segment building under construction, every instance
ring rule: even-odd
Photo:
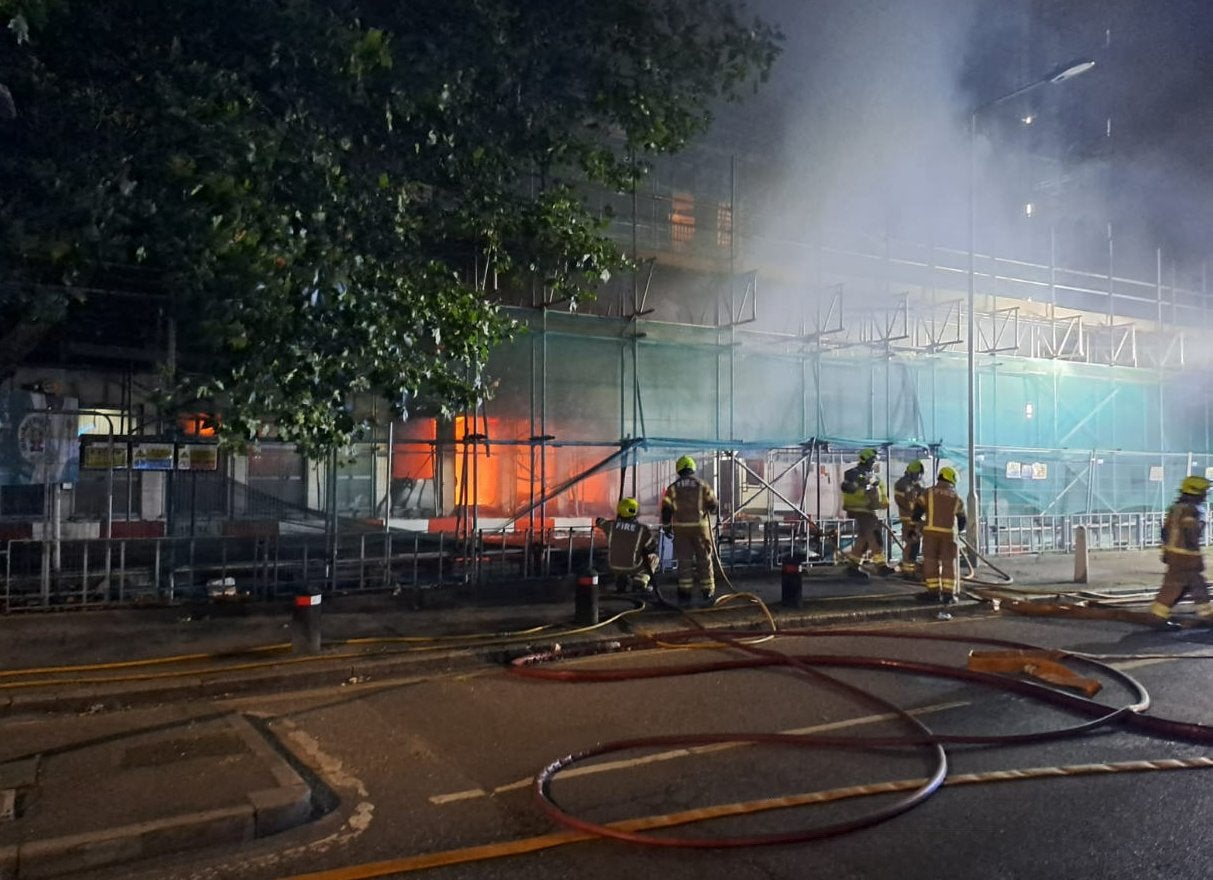
[[[203,418],[156,410],[156,367],[171,360],[176,333],[162,290],[96,290],[74,305],[65,331],[0,383],[0,600],[5,608],[175,597],[207,589],[268,594],[306,584],[358,588],[569,574],[594,552],[593,516],[610,515],[621,494],[638,498],[642,518],[653,522],[677,457],[689,453],[722,500],[718,544],[726,566],[774,566],[789,551],[827,560],[831,542],[810,546],[813,534],[848,540],[838,492],[839,477],[861,448],[878,447],[889,483],[914,459],[953,466],[979,501],[977,542],[987,554],[1067,550],[1076,525],[1087,525],[1098,547],[1144,546],[1157,542],[1158,520],[1185,474],[1213,474],[1210,442],[1211,308],[1206,264],[1128,233],[1105,202],[1114,162],[1097,161],[1080,171],[1073,158],[1113,149],[1113,109],[1147,137],[1158,101],[1124,108],[1117,82],[1154,56],[1132,42],[1139,22],[1130,3],[985,3],[975,56],[986,60],[968,79],[968,155],[969,235],[891,234],[837,215],[809,227],[772,216],[777,196],[793,188],[765,145],[753,142],[773,120],[744,121],[710,146],[659,161],[631,193],[587,192],[587,200],[636,269],[609,282],[593,300],[557,301],[543,291],[483,293],[502,298],[524,331],[493,352],[487,370],[492,396],[457,418],[393,420],[383,403],[356,402],[376,427],[371,439],[325,461],[311,461],[270,437],[240,456],[218,452]],[[1109,76],[1034,91],[1041,70],[1086,51]],[[875,171],[867,158],[826,168],[830,180]],[[792,72],[847,60],[820,47]],[[866,66],[854,80],[882,95],[889,87]],[[915,51],[881,63],[933,69]],[[769,95],[777,108],[798,97],[795,86]],[[948,168],[949,183],[963,191],[965,170]],[[915,169],[926,153],[903,149]],[[876,134],[885,143],[900,133],[888,126]],[[930,210],[947,207],[931,192]]]
[[[980,547],[991,554],[1067,549],[1074,524],[1088,524],[1100,546],[1139,546],[1156,541],[1157,520],[1184,474],[1211,473],[1208,347],[1192,345],[1192,334],[1211,325],[1206,278],[1181,278],[1161,251],[1152,278],[1068,267],[1052,252],[1039,262],[984,252],[973,256],[973,356],[967,348],[969,253],[910,241],[779,241],[750,233],[736,158],[712,156],[661,164],[636,193],[612,196],[612,235],[636,257],[637,270],[577,306],[544,298],[509,304],[524,331],[494,352],[488,366],[494,395],[457,419],[381,420],[376,438],[328,461],[306,461],[290,447],[268,441],[242,455],[219,454],[197,420],[160,418],[142,392],[170,328],[131,340],[104,315],[122,293],[95,292],[79,319],[96,337],[64,347],[62,363],[28,364],[2,386],[0,511],[6,606],[114,600],[252,583],[257,590],[275,590],[293,565],[299,578],[360,586],[570,572],[593,537],[592,517],[611,514],[620,495],[633,495],[652,521],[678,455],[690,454],[721,497],[721,555],[728,563],[770,565],[818,526],[835,527],[846,542],[838,489],[840,473],[866,445],[881,449],[885,479],[896,479],[909,459],[954,466],[980,497]],[[975,473],[968,473],[966,386],[971,369],[975,386]]]

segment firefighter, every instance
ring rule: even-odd
[[[913,460],[907,464],[904,474],[894,483],[894,496],[901,528],[902,558],[898,568],[899,573],[905,577],[914,578],[918,572],[917,561],[920,549],[921,537],[918,524],[913,521],[912,516],[914,503],[923,492],[921,481],[924,471],[924,466],[921,460]]]
[[[936,484],[922,492],[913,507],[912,518],[915,523],[922,523],[922,572],[926,588],[919,598],[952,602],[957,600],[957,582],[956,577],[958,549],[955,530],[963,531],[967,524],[963,501],[955,491],[956,471],[950,467],[944,467],[939,470]]]
[[[717,511],[717,500],[712,488],[695,476],[695,462],[690,456],[684,455],[676,461],[676,470],[679,476],[666,490],[662,498],[661,519],[664,531],[668,534],[672,532],[674,552],[678,567],[677,595],[679,602],[690,602],[697,588],[704,599],[713,598],[715,591],[713,564],[713,546],[709,514]]]
[[[630,590],[649,592],[652,588],[650,582],[656,570],[658,561],[656,536],[651,528],[637,520],[639,506],[636,499],[628,497],[620,500],[617,505],[617,518],[613,520],[600,517],[594,523],[607,534],[607,565],[614,580],[616,592],[626,592]]]
[[[881,575],[891,574],[894,570],[886,565],[882,527],[877,513],[888,508],[888,499],[882,483],[875,472],[877,457],[875,449],[867,448],[859,453],[857,464],[845,472],[841,483],[843,507],[847,514],[855,520],[856,539],[844,555],[848,566],[848,574],[857,577],[867,577],[862,566],[866,556]]]
[[[1208,479],[1190,474],[1181,482],[1179,498],[1168,509],[1162,530],[1162,558],[1167,567],[1161,586],[1149,611],[1164,624],[1168,621],[1173,606],[1186,595],[1196,603],[1196,615],[1207,620],[1213,618],[1213,608],[1210,604],[1208,585],[1203,573],[1205,567],[1201,546],[1204,525],[1200,507],[1204,503],[1211,484]]]

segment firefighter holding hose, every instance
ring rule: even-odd
[[[887,495],[876,471],[877,453],[875,449],[867,448],[859,452],[857,464],[845,471],[841,484],[843,509],[855,522],[855,540],[845,554],[848,576],[863,578],[868,577],[863,568],[864,561],[870,561],[879,575],[886,576],[894,572],[886,563],[883,529],[878,515],[889,507]]]
[[[920,526],[912,518],[914,504],[924,491],[921,483],[924,470],[923,461],[915,459],[907,464],[904,474],[894,483],[894,496],[901,528],[902,558],[897,571],[906,578],[915,578],[919,572],[917,563],[921,540]]]
[[[666,490],[662,498],[661,519],[664,532],[672,532],[674,552],[678,566],[677,597],[680,603],[690,603],[696,588],[703,599],[711,599],[715,592],[713,565],[713,545],[709,515],[717,510],[717,500],[712,488],[695,476],[695,461],[689,456],[683,455],[676,462],[678,477]]]
[[[634,590],[648,593],[652,589],[651,580],[658,564],[656,536],[648,526],[638,520],[639,505],[636,499],[628,497],[617,502],[617,519],[596,518],[596,525],[607,534],[607,564],[614,581],[616,593]]]
[[[963,502],[955,490],[957,475],[952,467],[944,467],[939,470],[936,483],[924,491],[914,504],[912,519],[921,524],[923,561],[922,572],[926,589],[919,598],[952,602],[957,599],[957,528],[962,532],[968,524]]]

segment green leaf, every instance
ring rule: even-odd
[[[778,34],[764,25],[741,26],[738,0],[695,0],[693,16],[684,0],[416,0],[410,3],[314,0],[226,5],[207,0],[175,0],[148,11],[146,0],[24,0],[7,22],[16,43],[0,61],[5,83],[40,112],[22,116],[22,137],[6,140],[0,163],[6,186],[0,209],[0,260],[9,282],[128,289],[132,278],[161,299],[182,329],[174,390],[179,400],[206,393],[221,410],[224,443],[253,441],[269,426],[313,454],[343,448],[366,426],[344,406],[355,392],[397,401],[406,390],[452,413],[488,394],[484,372],[489,351],[518,330],[500,299],[537,284],[574,303],[627,263],[581,196],[585,183],[625,191],[645,170],[628,147],[674,151],[704,129],[712,103],[763,77],[777,51]],[[151,328],[143,305],[131,305],[121,320]]]

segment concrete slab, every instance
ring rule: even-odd
[[[39,763],[39,758],[37,756],[8,762],[0,764],[0,789],[16,789],[26,787],[32,787],[36,782]]]
[[[254,837],[263,837],[278,833],[305,823],[312,813],[312,795],[310,787],[301,782],[297,784],[282,786],[249,793],[247,797],[254,812]]]
[[[9,845],[11,846],[0,846],[0,880],[15,880],[17,875],[18,857],[18,847]]]
[[[208,810],[81,834],[30,841],[20,845],[17,880],[31,880],[96,869],[106,866],[213,845],[236,845],[252,840],[254,832],[254,818],[251,803],[237,806]]]
[[[308,822],[312,815],[312,790],[279,749],[242,715],[185,719],[149,729],[102,733],[76,743],[64,743],[37,759],[29,758],[6,763],[5,778],[20,782],[29,790],[28,809],[0,828],[0,880],[50,877],[214,845],[233,846]],[[37,725],[22,725],[15,730],[31,729],[26,735],[37,740]]]

